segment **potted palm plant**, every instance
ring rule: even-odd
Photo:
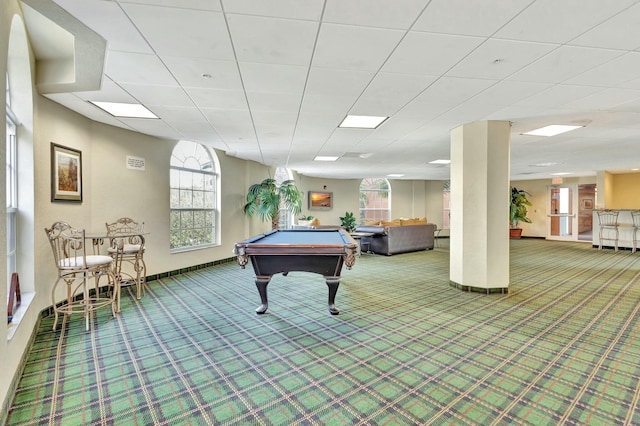
[[[339,218],[341,222],[341,226],[348,232],[354,232],[356,228],[356,221],[355,217],[353,213],[347,211],[344,216],[340,217]]]
[[[279,229],[279,213],[280,209],[285,209],[296,215],[300,213],[302,209],[303,192],[297,188],[294,180],[287,180],[277,185],[275,179],[268,178],[259,183],[251,185],[246,196],[246,202],[243,208],[243,212],[250,217],[256,214],[262,221],[270,221],[273,229]]]
[[[510,238],[515,239],[521,239],[522,229],[518,227],[519,222],[531,223],[531,220],[527,216],[527,206],[531,206],[533,204],[526,198],[530,194],[523,190],[518,189],[515,187],[511,187],[510,221]]]

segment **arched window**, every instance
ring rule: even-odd
[[[280,229],[284,229],[291,228],[294,222],[293,214],[289,210],[285,208],[281,205],[279,212],[279,225]],[[274,177],[277,186],[279,186],[285,181],[290,180],[294,180],[291,172],[289,168],[277,167]]]
[[[15,115],[11,108],[11,97],[9,79],[8,73],[6,76],[6,178],[6,192],[7,236],[6,240],[7,244],[7,286],[10,286],[11,276],[12,272],[17,272],[17,213],[18,209],[17,200],[17,153],[16,124]]]
[[[214,159],[208,149],[203,145],[188,141],[179,141],[173,149],[170,165],[170,251],[181,251],[189,249],[200,248],[216,244],[217,194],[217,177]]]
[[[391,194],[390,186],[388,180],[383,178],[366,178],[362,180],[360,187],[360,222],[369,221],[386,221],[390,220],[391,214],[390,208]]]

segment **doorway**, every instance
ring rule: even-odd
[[[593,212],[596,188],[596,184],[562,184],[560,185],[553,185],[548,187],[548,224],[547,239],[556,240],[581,241],[592,242],[593,216]]]

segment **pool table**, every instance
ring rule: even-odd
[[[341,270],[344,264],[349,269],[355,264],[357,245],[355,241],[346,231],[340,228],[335,229],[297,229],[275,230],[251,238],[235,244],[234,252],[238,257],[238,263],[243,269],[250,259],[255,273],[255,281],[261,300],[261,304],[256,310],[256,314],[264,314],[268,309],[267,286],[274,274],[281,273],[286,276],[290,271],[301,271],[315,273],[323,275],[329,291],[328,303],[330,313],[334,315],[340,314],[335,305],[335,297],[339,286]]]

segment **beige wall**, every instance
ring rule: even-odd
[[[640,173],[628,173],[624,174],[611,174],[612,186],[610,204],[606,206],[607,208],[618,209],[640,209]]]

